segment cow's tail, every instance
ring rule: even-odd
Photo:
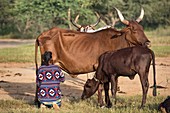
[[[153,72],[153,83],[154,81],[153,88],[153,96],[157,96],[157,92],[156,79],[156,75],[155,62],[155,55],[153,51],[151,49],[152,58]]]
[[[38,38],[37,38],[35,42],[35,58],[36,72],[36,76],[38,73],[38,69],[37,56],[39,43]],[[38,85],[36,83],[36,87],[35,98],[34,103],[39,105],[38,106],[39,108],[40,104],[38,100],[38,92],[37,94],[38,90]]]
[[[39,44],[38,39],[36,39],[35,44],[35,61],[36,69],[36,73],[37,75],[38,67],[37,58],[38,48]]]

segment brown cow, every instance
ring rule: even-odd
[[[97,32],[91,33],[84,33],[76,31],[71,30],[67,30],[59,28],[53,28],[47,31],[42,33],[37,39],[35,45],[35,56],[36,70],[38,69],[37,60],[37,55],[38,45],[40,48],[41,56],[46,51],[51,51],[53,55],[52,57],[54,62],[54,63],[58,64],[61,68],[69,74],[74,74],[72,75],[87,73],[95,71],[98,57],[103,53],[107,51],[116,50],[127,47],[137,45],[146,45],[150,43],[143,31],[143,27],[142,26],[138,24],[140,18],[141,20],[141,16],[137,19],[138,21],[129,21],[125,20],[119,10],[116,9],[120,18],[121,22],[126,23],[127,27],[119,31],[112,28],[105,29]]]
[[[109,52],[107,52],[103,54],[99,57],[99,65],[96,71],[96,76],[92,79],[88,79],[84,86],[84,90],[82,94],[82,99],[88,98],[94,94],[97,90],[100,84],[104,84],[105,97],[106,107],[111,108],[112,104],[109,97],[109,91],[108,93],[109,87],[109,82],[111,82],[111,91],[114,99],[115,97],[116,99],[117,85],[117,81],[119,76],[123,76],[128,77],[131,79],[134,79],[135,75],[138,74],[140,78],[141,83],[143,92],[143,95],[141,107],[143,107],[146,102],[146,100],[149,84],[148,77],[151,61],[153,61],[153,71],[154,85],[153,95],[156,96],[156,84],[155,65],[155,59],[154,52],[147,47],[137,46],[133,46],[135,47],[130,47],[115,51]],[[103,106],[102,91],[99,91],[98,102],[99,102],[101,107]]]
[[[94,33],[82,33],[75,31],[62,29],[60,28],[53,28],[45,32],[44,32],[37,38],[35,46],[36,51],[35,52],[35,62],[37,66],[37,47],[40,46],[40,49],[41,55],[46,51],[52,51],[53,55],[53,60],[60,65],[63,69],[64,70],[70,74],[80,74],[95,71],[94,66],[96,63],[99,56],[103,53],[107,51],[116,50],[127,47],[135,45],[146,45],[150,42],[147,38],[143,31],[143,29],[141,25],[139,25],[137,21],[129,21],[122,19],[124,20],[121,19],[122,22],[127,24],[127,27],[120,31],[118,31],[112,28],[105,29]]]

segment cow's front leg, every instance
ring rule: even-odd
[[[114,100],[114,104],[116,104],[116,94],[117,90],[118,78],[116,75],[111,75],[111,80],[110,78],[111,84],[111,90],[112,96]]]
[[[107,108],[111,108],[112,106],[112,104],[110,100],[109,93],[109,82],[108,82],[104,83],[105,99],[106,105]]]
[[[103,84],[100,84],[98,88],[98,102],[101,108],[102,106],[103,108],[104,104],[102,96],[103,88]]]

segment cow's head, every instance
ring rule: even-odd
[[[131,21],[125,20],[121,12],[116,8],[115,8],[118,14],[120,21],[124,24],[128,26],[126,28],[121,31],[126,32],[126,40],[130,43],[134,45],[140,45],[147,46],[151,43],[150,42],[146,36],[144,32],[143,28],[139,23],[142,19],[144,15],[144,11],[142,7],[141,12],[141,13],[139,17],[134,21]]]
[[[70,20],[73,25],[77,28],[77,31],[83,32],[94,31],[95,30],[94,27],[97,26],[100,21],[100,19],[99,17],[95,24],[89,25],[80,25],[77,23],[75,22],[77,21],[72,21],[72,19]]]
[[[91,78],[93,79],[88,79],[85,84],[84,87],[84,88],[81,98],[84,99],[91,97],[97,90],[99,86],[100,82],[97,80],[94,79],[96,78]]]

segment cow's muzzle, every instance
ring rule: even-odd
[[[82,100],[84,100],[88,98],[85,94],[82,94],[81,97]]]
[[[150,41],[147,41],[147,43],[146,41],[144,45],[148,47],[151,47],[151,45]]]
[[[83,95],[82,94],[81,98],[83,101],[85,99]]]

